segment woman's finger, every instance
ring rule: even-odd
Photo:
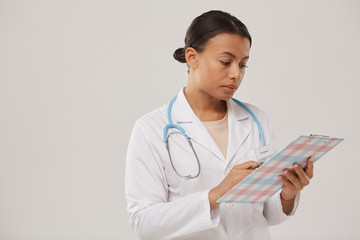
[[[298,179],[299,179],[301,184],[303,185],[301,186],[305,186],[309,184],[310,183],[310,179],[298,163],[294,163],[293,166],[294,169],[296,174],[298,175]]]
[[[286,169],[284,169],[283,172],[284,174],[289,180],[298,190],[302,190],[303,188],[302,184],[301,184],[299,179],[295,176],[294,175],[290,170]]]
[[[233,169],[232,172],[233,174],[238,175],[248,175],[254,171],[254,169]]]
[[[284,186],[286,188],[291,191],[296,192],[296,187],[289,181],[284,177],[286,176],[280,175],[279,174],[278,178],[280,181]]]
[[[253,169],[245,169],[233,168],[229,173],[230,176],[228,176],[232,179],[231,182],[235,182],[233,183],[237,184],[254,171]]]
[[[232,168],[245,169],[246,169],[257,166],[258,162],[254,161],[249,161],[245,162],[241,164],[236,165]]]
[[[305,172],[307,176],[311,179],[313,176],[313,171],[314,165],[313,158],[311,155],[307,160],[307,166]]]

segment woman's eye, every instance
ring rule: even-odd
[[[247,68],[249,66],[240,64],[239,67],[242,68]]]
[[[230,62],[223,61],[219,61],[224,65],[226,66],[231,64],[230,63]]]

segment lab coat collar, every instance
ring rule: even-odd
[[[171,110],[173,119],[177,121],[178,123],[187,122],[193,122],[197,117],[194,113],[187,100],[184,94],[185,87],[183,87],[179,92],[177,96],[177,98],[173,105],[172,112]],[[237,120],[243,120],[249,118],[249,114],[242,108],[235,107],[233,106],[238,104],[233,101],[234,100],[231,100],[227,101],[228,112],[229,112],[233,111],[233,117]]]
[[[224,161],[230,161],[243,143],[251,131],[251,127],[244,127],[250,124],[245,124],[244,121],[249,119],[249,114],[244,109],[240,107],[232,100],[227,101],[229,134],[228,143],[227,157],[226,159],[209,133],[198,117],[196,116],[185,97],[184,93],[185,87],[180,90],[177,96],[177,98],[173,105],[171,112],[172,119],[175,124],[178,124],[185,129],[187,135],[192,139],[204,147],[211,152],[221,160]]]
[[[172,109],[171,114],[173,118],[173,122],[176,121],[177,123],[181,123],[192,122],[197,119],[197,117],[193,111],[186,98],[184,94],[185,87],[183,87],[179,92],[177,96],[177,98],[173,105]]]
[[[249,135],[251,131],[251,123],[250,125],[251,118],[249,118],[249,114],[244,108],[240,107],[237,103],[231,100],[227,102],[229,121],[229,130],[228,143],[227,156],[228,162],[231,160]]]

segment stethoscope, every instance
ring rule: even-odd
[[[182,178],[189,179],[197,178],[199,176],[201,169],[200,162],[196,153],[190,140],[190,137],[186,134],[184,129],[180,126],[175,124],[173,124],[171,116],[171,111],[173,104],[178,96],[175,96],[170,102],[168,106],[167,111],[168,122],[169,122],[164,128],[163,137],[164,135],[164,141],[166,144],[166,148],[168,152],[170,160],[172,167],[177,175]],[[169,148],[168,139],[175,132],[171,132],[168,136],[167,133],[169,128],[175,128],[177,129],[186,137],[187,141],[191,148],[196,158],[196,159],[198,166],[198,171],[196,175],[188,175],[184,176],[177,171],[172,160]],[[246,110],[252,117],[256,123],[260,134],[261,144],[262,147],[265,147],[265,142],[263,132],[260,124],[257,118],[253,112],[244,104],[238,100],[233,98],[231,99],[238,104]]]

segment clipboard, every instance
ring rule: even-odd
[[[265,162],[258,168],[244,179],[232,189],[218,200],[216,201],[219,203],[263,203],[282,188],[283,184],[278,179],[278,175],[281,175],[284,168],[292,169],[292,164],[296,162],[299,163],[301,167],[305,168],[308,156],[312,156],[314,163],[322,157],[322,156],[344,140],[344,138],[331,138],[326,136],[316,135],[304,136],[306,135],[301,135]]]

